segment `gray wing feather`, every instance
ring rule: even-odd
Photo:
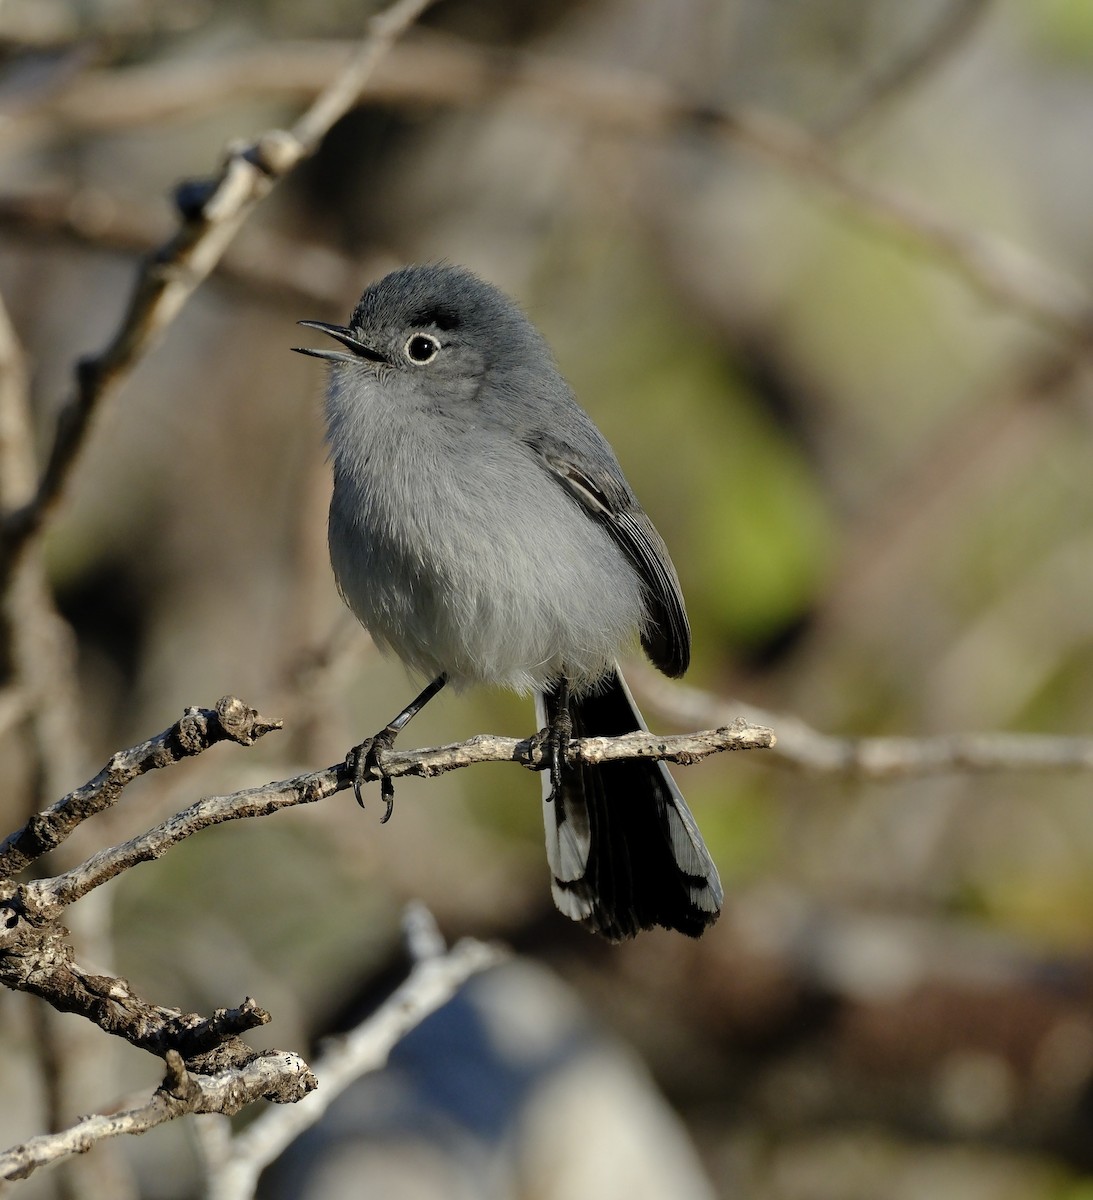
[[[644,585],[649,619],[641,641],[652,662],[664,673],[675,678],[686,672],[690,657],[690,630],[678,577],[665,544],[633,494],[605,441],[602,446],[608,452],[594,463],[558,442],[538,438],[528,442],[558,481],[585,509],[609,531],[636,569]]]

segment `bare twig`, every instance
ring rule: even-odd
[[[235,697],[224,697],[211,709],[190,708],[176,724],[159,735],[130,749],[118,752],[95,778],[35,816],[21,829],[0,843],[0,879],[13,875],[59,845],[81,822],[113,805],[124,788],[136,778],[152,770],[172,765],[183,758],[196,755],[221,741],[229,740],[247,746],[265,734],[281,727],[281,722],[268,720]]]
[[[208,1200],[250,1200],[260,1172],[298,1136],[317,1122],[343,1091],[362,1075],[383,1068],[394,1046],[403,1036],[450,1000],[469,978],[505,960],[503,951],[475,940],[464,940],[447,950],[438,934],[429,939],[433,952],[418,959],[408,978],[379,1009],[349,1033],[328,1043],[314,1069],[321,1088],[290,1109],[267,1110],[229,1143],[226,1160],[214,1165]]]
[[[918,737],[838,737],[820,733],[795,716],[775,713],[689,687],[666,683],[649,671],[640,675],[640,690],[662,714],[680,722],[715,721],[730,712],[743,714],[742,720],[773,726],[777,731],[777,743],[772,743],[775,759],[804,770],[880,780],[953,772],[1093,770],[1093,738],[1013,733],[965,733]]]
[[[405,906],[402,917],[402,932],[407,951],[413,963],[419,963],[442,956],[447,952],[447,946],[436,920],[429,908],[421,901],[412,901]]]
[[[198,1069],[247,1068],[256,1054],[238,1035],[268,1021],[268,1014],[249,999],[237,1009],[218,1011],[211,1018],[151,1004],[136,995],[124,979],[88,972],[76,962],[67,931],[50,916],[26,908],[22,891],[13,881],[0,875],[0,984],[44,998],[56,1011],[79,1013],[101,1029],[160,1056],[173,1052]],[[55,847],[82,821],[112,805],[129,782],[146,771],[172,764],[226,738],[248,745],[278,724],[264,720],[238,700],[226,698],[213,710],[192,709],[167,732],[131,750],[117,754],[95,779],[37,816],[0,846],[0,863],[8,874],[32,864],[45,852]],[[42,1161],[63,1158],[83,1146],[91,1128],[96,1139],[139,1129],[118,1126],[107,1119],[81,1123],[56,1139],[38,1139],[15,1157],[15,1174],[26,1173]],[[160,1120],[184,1111],[199,1111],[203,1092],[198,1088],[181,1108],[174,1106]],[[57,1080],[72,1075],[74,1064],[85,1061],[85,1055],[58,1058]],[[38,559],[36,550],[21,562],[19,575]],[[52,1103],[57,1115],[68,1096],[58,1092]],[[84,1178],[79,1194],[102,1194],[102,1188],[93,1193]],[[103,1076],[100,1062],[95,1081],[101,1086]],[[244,1098],[247,1090],[242,1084],[234,1090]],[[83,907],[74,915],[82,921]]]
[[[322,90],[291,131],[270,130],[252,144],[233,147],[218,177],[181,187],[177,199],[184,218],[180,231],[144,263],[119,330],[102,352],[78,363],[76,390],[60,414],[49,458],[32,500],[6,517],[0,532],[0,550],[10,558],[16,556],[39,529],[61,493],[72,466],[83,445],[93,415],[180,311],[181,307],[214,266],[251,212],[279,181],[316,148],[329,129],[355,101],[378,62],[395,39],[426,9],[431,0],[398,0],[371,21],[369,33],[353,60]]]
[[[176,1051],[168,1050],[166,1057],[168,1071],[164,1081],[145,1104],[107,1115],[88,1116],[60,1133],[39,1136],[0,1154],[0,1179],[12,1180],[25,1178],[38,1168],[85,1152],[97,1143],[124,1134],[140,1134],[187,1113],[217,1113],[232,1115],[259,1098],[292,1105],[317,1087],[316,1078],[297,1054],[275,1051],[258,1054],[243,1066],[205,1075],[189,1071]]]

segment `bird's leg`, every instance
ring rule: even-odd
[[[553,698],[554,704],[546,727],[535,735],[534,744],[548,754],[551,774],[551,790],[546,802],[553,802],[559,791],[566,762],[566,753],[573,734],[573,723],[569,708],[571,691],[569,681],[563,677],[559,684]]]
[[[394,799],[394,786],[392,778],[384,769],[381,756],[392,747],[396,737],[404,728],[447,683],[447,674],[441,674],[424,688],[421,693],[381,730],[352,749],[347,756],[346,764],[353,774],[353,789],[358,804],[364,809],[362,785],[375,776],[379,776],[381,787],[381,797],[387,806],[380,823],[386,823],[392,815]]]

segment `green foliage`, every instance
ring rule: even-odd
[[[1093,6],[1086,0],[1036,0],[1036,2],[1020,4],[1024,18],[1039,45],[1051,56],[1085,66],[1093,64]]]

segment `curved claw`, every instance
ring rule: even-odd
[[[441,674],[424,688],[421,693],[382,730],[353,749],[347,757],[346,764],[352,772],[354,793],[359,805],[363,808],[362,785],[378,778],[381,784],[381,798],[387,806],[380,823],[385,823],[392,817],[394,800],[394,783],[381,760],[382,753],[391,749],[398,734],[406,725],[447,683],[447,674]],[[331,334],[356,354],[375,358],[375,353],[349,336],[349,331],[319,322],[301,322]],[[335,353],[321,356],[338,358],[345,357]]]
[[[566,763],[566,754],[573,732],[572,719],[568,711],[563,709],[558,715],[556,721],[534,735],[533,742],[543,751],[546,761],[540,769],[549,769],[551,776],[551,790],[546,799],[546,803],[552,803],[559,792]]]
[[[364,800],[362,788],[367,779],[367,775],[369,767],[368,758],[371,752],[373,739],[369,739],[359,745],[351,749],[346,758],[346,765],[352,774],[352,783],[354,795],[357,803],[363,810],[366,806]]]
[[[394,802],[394,786],[393,781],[390,776],[384,774],[381,778],[381,799],[383,799],[386,805],[386,810],[380,822],[382,824],[387,823],[393,814]]]
[[[387,807],[380,823],[386,823],[392,816],[394,804],[394,781],[382,766],[381,753],[389,748],[394,739],[394,733],[386,729],[375,736],[364,741],[350,751],[345,762],[353,774],[353,790],[358,805],[364,810],[363,785],[378,777],[381,785],[381,798]]]

